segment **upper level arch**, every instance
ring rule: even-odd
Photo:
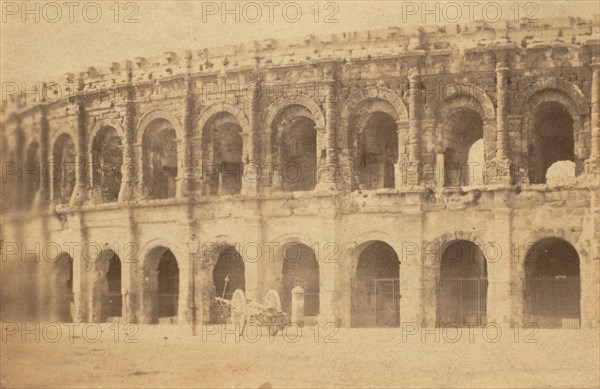
[[[353,90],[343,104],[340,114],[339,121],[339,138],[344,147],[350,147],[357,136],[356,128],[361,126],[355,120],[366,114],[374,112],[382,112],[392,117],[395,121],[408,120],[408,111],[401,97],[396,93],[386,88],[373,86]]]
[[[513,111],[520,115],[525,115],[534,110],[536,106],[543,102],[550,101],[555,101],[560,102],[568,106],[569,112],[573,117],[581,115],[588,115],[590,111],[588,100],[578,86],[562,79],[552,77],[536,81],[525,87],[516,97],[513,103]]]
[[[144,134],[147,129],[152,122],[157,119],[162,119],[168,121],[171,125],[177,135],[177,139],[182,139],[183,126],[180,120],[172,113],[166,110],[162,109],[156,109],[158,110],[153,110],[146,113],[140,118],[139,123],[137,130],[136,143],[141,144],[143,140]]]

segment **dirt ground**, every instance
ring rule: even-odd
[[[401,328],[389,329],[338,329],[333,326],[304,327],[300,334],[295,326],[271,338],[264,330],[260,335],[257,327],[250,327],[244,337],[236,338],[231,327],[199,326],[194,338],[190,327],[161,325],[149,326],[106,324],[71,325],[48,323],[6,323],[2,325],[0,373],[3,387],[134,388],[178,387],[235,388],[272,388],[366,387],[373,388],[404,387],[409,388],[434,387],[438,388],[465,387],[471,388],[600,387],[600,359],[598,331],[509,329],[488,327],[486,332],[479,328],[423,330],[410,323]]]

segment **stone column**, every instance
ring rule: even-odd
[[[421,80],[418,69],[412,68],[409,72],[409,82],[410,86],[409,101],[409,114],[408,143],[406,146],[406,151],[408,155],[408,161],[402,161],[399,157],[399,170],[400,168],[399,180],[396,180],[397,186],[416,185],[420,184],[420,173],[421,153],[420,146],[421,126],[420,114],[422,102],[421,100],[420,85]],[[399,145],[399,151],[403,149],[406,145]],[[399,142],[402,137],[398,136]]]
[[[487,323],[497,323],[505,332],[510,327],[514,312],[519,310],[522,297],[516,282],[519,278],[518,267],[514,267],[511,258],[511,211],[508,205],[508,191],[496,191],[494,196],[494,230],[493,241],[485,242],[481,248],[486,256],[488,284],[487,303]]]
[[[508,102],[507,97],[507,78],[508,68],[505,63],[499,62],[496,67],[497,106],[496,123],[496,158],[499,160],[505,160],[508,156],[507,150],[508,148],[508,129],[506,119],[507,121],[507,108]]]
[[[48,176],[49,167],[48,163],[49,153],[49,124],[47,118],[47,111],[45,107],[40,107],[40,128],[41,132],[40,153],[40,158],[39,162],[40,166],[40,184],[38,192],[36,196],[36,206],[40,208],[46,207],[48,203],[50,188],[49,190],[50,180]]]
[[[600,173],[600,58],[594,58],[592,65],[593,74],[592,75],[591,98],[591,134],[590,155],[588,165],[589,165],[588,172],[598,174]]]
[[[76,169],[75,186],[71,197],[70,204],[72,206],[78,206],[84,204],[87,198],[87,170],[88,158],[87,154],[86,113],[85,108],[82,104],[78,104],[78,122],[76,138],[76,152],[75,161]]]
[[[413,323],[420,326],[425,324],[424,310],[428,308],[424,303],[423,293],[424,285],[424,269],[420,247],[416,242],[421,241],[422,217],[420,214],[409,215],[408,223],[415,226],[413,231],[415,235],[407,236],[402,243],[401,249],[398,253],[400,257],[399,272],[400,302],[400,319],[401,323]]]
[[[259,118],[258,105],[260,97],[260,82],[258,81],[251,85],[246,95],[251,99],[248,103],[248,119],[249,125],[247,137],[247,145],[244,144],[245,153],[242,180],[242,193],[246,195],[252,195],[260,192],[260,180],[262,175],[266,173],[265,169],[261,169],[261,161],[257,159],[259,155]]]
[[[336,108],[335,99],[335,91],[333,83],[328,83],[326,86],[326,93],[324,106],[325,110],[325,128],[326,142],[325,146],[326,150],[325,163],[318,172],[319,180],[317,186],[318,189],[331,190],[336,190],[339,180],[339,169],[337,161],[337,137],[335,123]]]
[[[490,172],[489,177],[484,168],[484,175],[486,173],[485,182],[495,181],[494,182],[510,183],[510,162],[509,129],[507,120],[508,108],[508,73],[509,69],[505,62],[499,62],[496,67],[497,108],[496,119],[496,144],[495,157],[497,168],[495,172]],[[490,153],[485,153],[485,155],[490,155]]]
[[[137,176],[136,189],[137,192],[136,197],[140,199],[148,199],[148,178],[144,169],[144,157],[142,144],[143,140],[138,143],[134,143],[132,146],[133,151],[134,159],[137,165],[138,172]]]
[[[122,202],[134,200],[135,189],[137,176],[137,169],[142,167],[136,166],[133,145],[135,141],[135,88],[131,82],[131,74],[129,71],[128,78],[128,83],[126,87],[126,92],[125,121],[125,135],[123,145],[123,156],[122,177],[118,201]]]
[[[188,197],[193,191],[193,153],[191,140],[194,128],[195,108],[195,101],[193,93],[194,82],[188,74],[185,78],[186,91],[184,115],[182,137],[181,142],[178,142],[178,160],[181,156],[181,161],[177,160],[179,166],[176,181],[177,181],[176,196],[178,198]],[[189,65],[190,59],[187,59]]]

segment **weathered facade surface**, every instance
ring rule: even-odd
[[[153,323],[160,317],[176,317],[179,324],[189,323],[195,311],[197,322],[214,321],[213,297],[224,292],[223,276],[228,275],[227,295],[240,286],[252,300],[262,301],[268,289],[278,289],[287,308],[293,286],[301,285],[316,305],[310,315],[345,326],[375,326],[414,322],[431,327],[449,322],[508,325],[533,321],[543,326],[597,328],[599,323],[600,269],[600,60],[598,16],[591,20],[568,18],[517,24],[511,22],[380,30],[304,38],[290,41],[269,40],[231,47],[212,48],[115,63],[108,68],[90,68],[47,87],[44,100],[26,104],[17,97],[2,110],[3,316],[7,318],[24,309],[42,318],[100,322],[117,315],[127,322]],[[536,302],[536,283],[545,277],[572,285],[549,283],[552,295],[570,295],[565,303]],[[552,180],[547,169],[569,160],[573,171],[569,179]],[[451,247],[471,250],[472,255],[459,252],[456,267],[447,266]],[[482,145],[481,167],[469,156],[475,143]],[[455,281],[466,289],[477,286],[465,299],[449,285]],[[393,281],[388,292],[375,291],[378,280]],[[393,304],[385,308],[372,301],[376,297]],[[469,319],[456,308],[478,317]],[[554,304],[549,312],[539,305]],[[235,253],[227,262],[223,253]],[[448,295],[455,298],[444,308]]]

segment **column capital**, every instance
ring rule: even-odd
[[[507,62],[501,61],[496,64],[496,66],[495,71],[498,73],[503,72],[507,72],[509,69]]]

